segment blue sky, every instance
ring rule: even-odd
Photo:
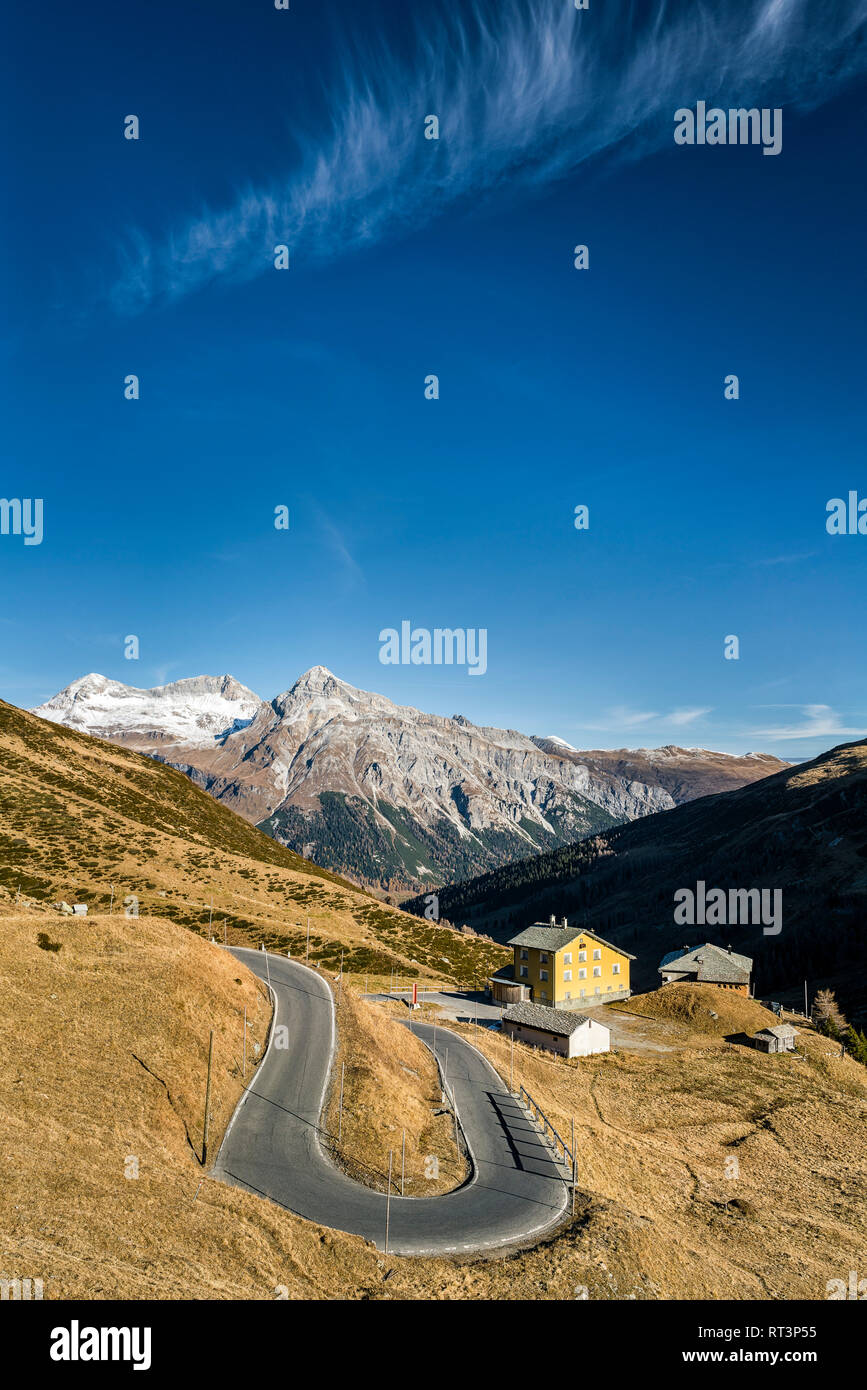
[[[803,758],[867,732],[867,663],[862,632],[867,536],[828,536],[825,502],[867,488],[864,448],[864,3],[599,4],[579,13],[564,0],[491,6],[294,0],[288,13],[262,3],[153,0],[145,10],[53,3],[14,16],[2,72],[7,132],[3,212],[3,497],[44,498],[43,544],[0,535],[0,695],[32,706],[91,669],[138,686],[226,670],[269,699],[314,664],[417,708],[565,738],[580,748],[680,744]],[[702,101],[783,109],[783,150],[674,146],[674,109]],[[488,671],[380,664],[379,632],[408,618],[415,627],[486,628]],[[291,270],[273,269],[274,242],[291,246]],[[590,246],[590,271],[572,268],[575,244]],[[126,374],[140,376],[141,400],[123,399]],[[427,114],[440,115],[440,141],[423,139]],[[140,637],[140,660],[123,659],[125,635]],[[127,114],[140,116],[140,140],[122,138]],[[574,507],[590,506],[590,530],[575,531]],[[740,400],[724,401],[723,380],[739,375]],[[440,376],[440,400],[424,399],[427,374]],[[273,529],[276,505],[289,506],[289,531]],[[727,635],[740,637],[740,660],[723,659]]]

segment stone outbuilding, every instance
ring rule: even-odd
[[[679,982],[705,983],[749,995],[752,959],[711,943],[705,943],[690,949],[686,947],[665,954],[658,968],[663,984]]]
[[[795,1043],[796,1031],[791,1024],[784,1023],[759,1030],[750,1040],[754,1047],[767,1053],[776,1053],[795,1050]]]
[[[560,1010],[533,1003],[519,1003],[507,1009],[502,1016],[502,1032],[530,1046],[544,1048],[568,1057],[587,1056],[610,1051],[610,1031],[608,1027],[585,1015],[569,1010]]]

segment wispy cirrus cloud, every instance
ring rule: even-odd
[[[266,186],[239,188],[233,204],[181,218],[165,233],[130,232],[121,253],[122,267],[108,293],[119,312],[136,312],[155,301],[175,300],[217,279],[246,280],[271,270],[274,245],[285,242],[308,261],[346,253],[409,231],[461,202],[484,197],[507,182],[513,192],[547,184],[603,151],[627,147],[634,154],[672,141],[674,109],[702,98],[728,104],[818,104],[867,65],[867,46],[852,41],[867,19],[867,0],[741,0],[735,5],[712,7],[701,0],[659,0],[651,6],[599,5],[584,13],[563,0],[481,0],[431,24],[427,8],[407,58],[387,48],[348,53],[330,95],[325,126],[301,136],[299,159]],[[430,113],[441,119],[441,138],[436,142],[423,139],[423,120]]]
[[[770,706],[778,709],[799,708],[803,717],[799,723],[754,730],[750,731],[749,737],[772,741],[789,739],[830,738],[861,738],[867,735],[867,722],[859,727],[844,727],[840,717],[830,706],[823,704],[809,704],[801,706]]]
[[[666,717],[666,722],[677,727],[689,725],[708,714],[712,713],[713,707],[692,707],[684,709],[677,709]]]
[[[661,716],[656,712],[634,711],[622,706],[606,711],[605,722],[591,727],[595,727],[601,730],[608,730],[620,728],[630,729],[659,720]]]
[[[624,706],[618,706],[606,710],[600,722],[583,724],[585,729],[607,732],[622,730],[626,731],[648,725],[655,725],[662,730],[668,727],[682,727],[690,725],[713,711],[713,707],[697,707],[679,708],[667,713],[652,711],[635,710]]]

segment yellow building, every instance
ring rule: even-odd
[[[578,1008],[591,1003],[611,1002],[630,997],[630,963],[635,957],[585,929],[569,926],[566,918],[559,925],[552,916],[549,924],[535,923],[508,942],[514,949],[514,981],[530,988],[532,1002],[560,1009]]]

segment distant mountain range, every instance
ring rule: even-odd
[[[812,761],[785,769],[750,786],[696,800],[666,813],[645,818],[553,852],[527,858],[467,882],[438,889],[439,917],[504,940],[525,924],[553,913],[589,927],[637,955],[633,981],[640,990],[658,984],[657,965],[666,952],[709,940],[755,958],[754,981],[759,992],[789,990],[794,1003],[802,998],[805,977],[812,993],[821,983],[838,989],[845,1005],[862,1018],[867,1016],[867,740],[839,746]],[[696,920],[685,926],[675,920],[675,893],[686,888],[694,892],[698,883],[727,890],[762,888],[780,894],[779,929],[766,933],[763,924]],[[426,901],[419,897],[401,905],[422,916]]]
[[[132,938],[144,934],[154,947],[161,920],[231,945],[258,946],[318,963],[333,973],[341,966],[355,974],[419,976],[469,983],[502,965],[505,953],[494,945],[402,913],[354,885],[302,859],[211,798],[177,770],[122,747],[43,720],[0,701],[0,921],[17,910],[30,914],[30,941],[42,926],[53,936],[64,920],[51,909],[58,902],[87,904],[90,942],[109,954],[97,915],[113,912]],[[165,960],[168,981],[176,959],[186,953],[179,939]],[[87,990],[87,976],[67,971],[69,988]],[[19,1006],[1,969],[6,1007]],[[137,966],[129,960],[123,969],[133,988]]]
[[[229,676],[188,678],[145,691],[93,674],[77,680],[33,712],[42,718],[121,744],[178,768],[217,799],[308,859],[366,884],[399,891],[465,879],[535,851],[553,849],[699,797],[751,783],[788,766],[773,756],[752,753],[739,757],[698,749],[667,748],[580,752],[561,739],[474,725],[460,715],[449,718],[426,714],[347,684],[320,665],[309,670],[286,692],[267,702]]]

